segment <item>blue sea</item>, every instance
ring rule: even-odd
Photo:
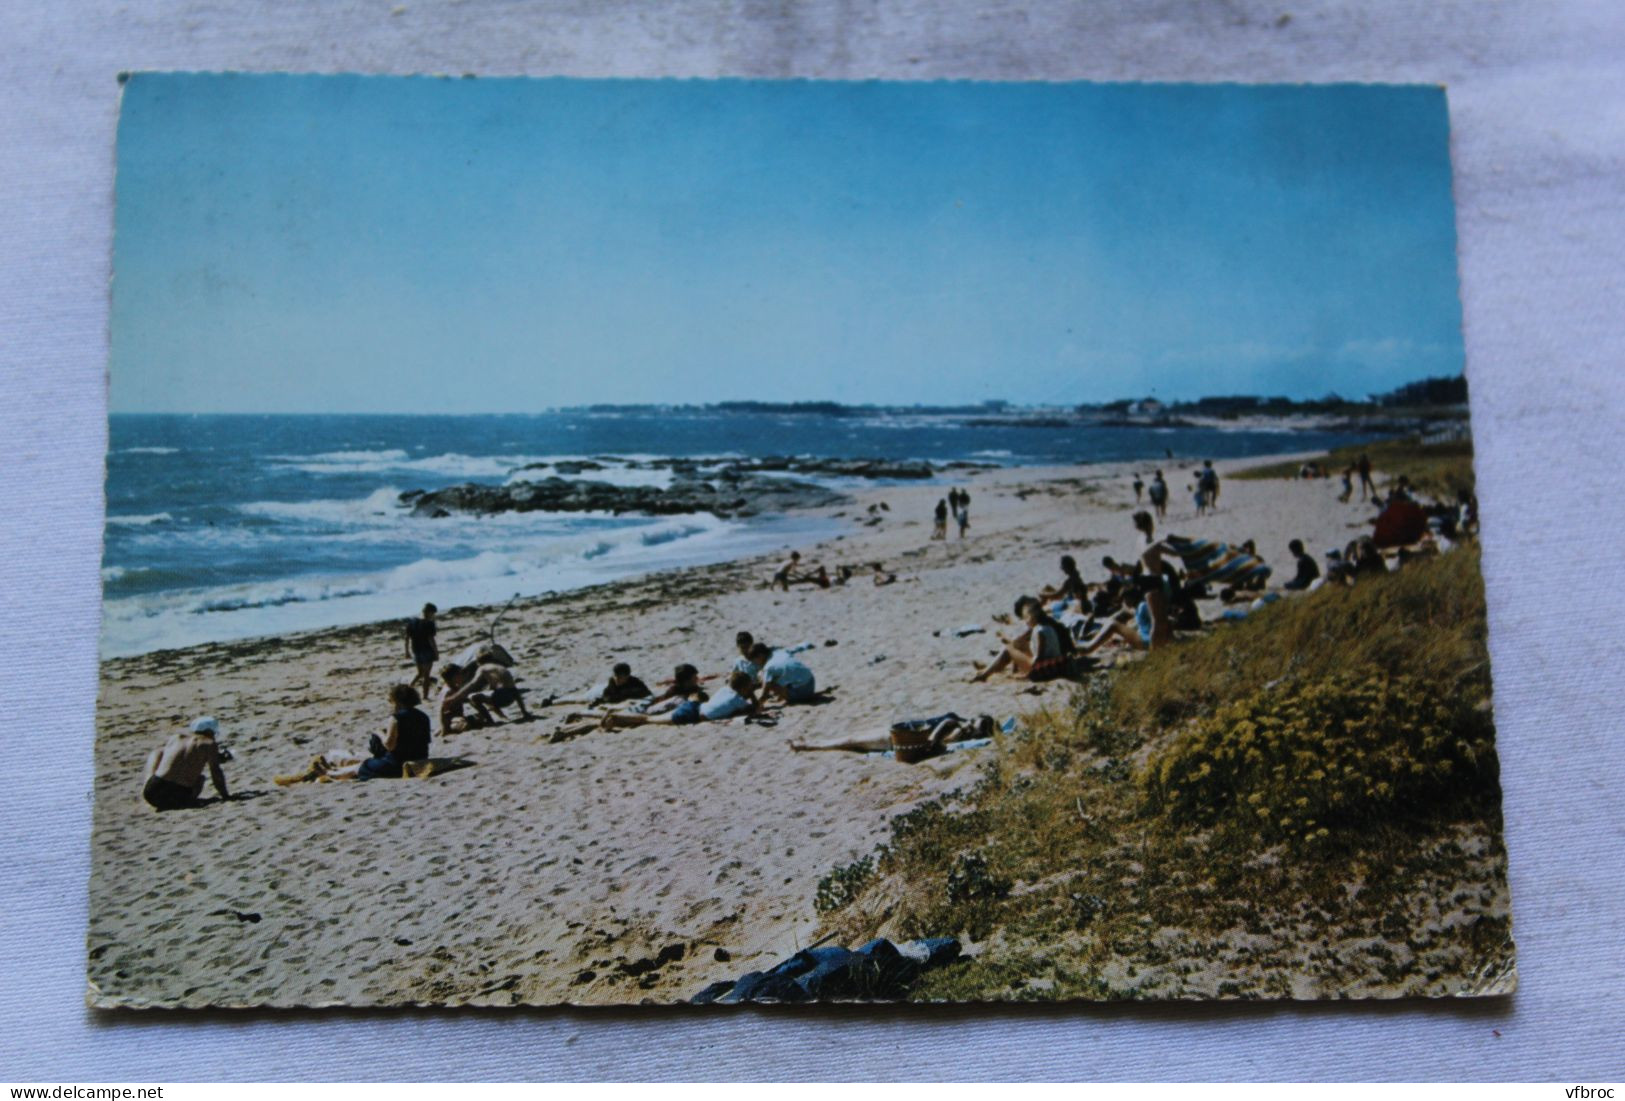
[[[113,657],[193,644],[408,616],[428,600],[445,607],[574,588],[658,569],[720,561],[832,535],[842,521],[791,516],[725,522],[707,515],[659,517],[534,513],[440,519],[415,518],[397,503],[400,492],[468,482],[505,483],[526,463],[619,456],[628,458],[791,455],[975,461],[1030,465],[1184,457],[1224,458],[1338,446],[1361,438],[1331,433],[1198,429],[966,426],[953,416],[762,414],[697,410],[572,412],[506,416],[114,415],[110,421],[102,654]],[[629,484],[666,484],[668,472],[610,464],[581,478]]]

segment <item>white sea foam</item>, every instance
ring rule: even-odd
[[[498,603],[517,592],[561,591],[660,569],[704,563],[780,548],[792,533],[796,539],[823,536],[833,529],[829,522],[801,519],[782,522],[743,524],[705,516],[660,517],[608,530],[585,529],[538,537],[519,529],[503,532],[495,547],[485,538],[478,553],[427,557],[389,569],[338,575],[318,575],[108,599],[104,605],[102,656],[123,656],[157,649],[392,618],[429,600],[442,604]],[[444,521],[423,521],[449,533]]]
[[[179,448],[159,446],[136,446],[117,450],[115,454],[136,454],[165,455],[178,453]]]
[[[118,526],[144,526],[169,523],[173,521],[173,517],[167,511],[154,514],[108,515],[106,519],[107,524]]]
[[[399,500],[400,490],[392,487],[382,487],[362,499],[320,499],[308,501],[286,502],[269,501],[244,503],[237,506],[238,512],[279,520],[313,522],[346,523],[364,522],[379,516],[398,516],[402,510]]]

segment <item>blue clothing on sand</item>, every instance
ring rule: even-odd
[[[693,700],[684,700],[671,713],[671,722],[675,725],[684,725],[695,724],[701,721],[701,705]]]
[[[785,651],[779,650],[774,653],[762,670],[763,683],[784,688],[789,702],[804,702],[811,699],[816,693],[816,684],[813,672]]]
[[[730,688],[725,688],[709,701],[699,707],[700,713],[703,718],[710,721],[721,721],[751,711],[752,702]]]

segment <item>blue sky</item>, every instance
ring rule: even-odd
[[[1434,87],[621,81],[137,74],[125,85],[118,148],[110,406],[116,412],[520,412],[580,403],[787,400],[1068,403],[1153,394],[1169,399],[1228,393],[1357,396],[1463,368],[1444,91]]]

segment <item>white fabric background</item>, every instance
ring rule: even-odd
[[[0,816],[0,1075],[17,1080],[372,1078],[1537,1078],[1622,1078],[1622,813],[1619,701],[1625,694],[1625,585],[1621,584],[1622,253],[1625,249],[1625,6],[1613,3],[1329,3],[1294,0],[1175,3],[715,2],[260,3],[195,0],[29,4],[0,7],[0,479],[0,697],[10,705],[2,739],[12,777]],[[91,1014],[81,1004],[105,429],[105,355],[117,71],[127,69],[218,69],[654,76],[1435,82],[1449,85],[1467,334],[1522,990],[1512,999],[1472,1004],[1178,1006],[730,1011]]]

